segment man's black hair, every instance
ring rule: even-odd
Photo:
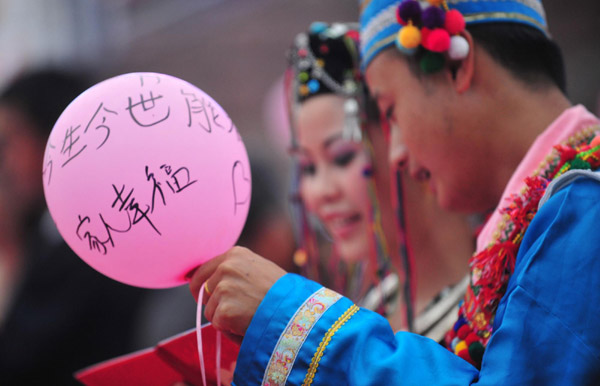
[[[523,24],[507,23],[499,23],[486,23],[470,25],[466,28],[472,35],[474,40],[488,52],[490,56],[508,70],[518,79],[533,87],[542,87],[552,84],[558,87],[566,95],[566,77],[562,53],[558,45],[538,29]]]

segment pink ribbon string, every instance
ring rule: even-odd
[[[200,288],[196,319],[196,325],[197,341],[200,366],[203,382],[203,386],[207,386],[206,377],[206,373],[204,364],[204,360],[202,338],[202,325],[203,305],[202,303],[204,291],[204,283]],[[216,354],[215,352],[216,375],[217,385],[221,386],[221,378],[220,374],[221,364],[221,332],[216,330]]]

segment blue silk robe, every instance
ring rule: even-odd
[[[324,289],[318,284],[293,274],[286,275],[273,286],[259,307],[248,329],[241,348],[234,378],[235,385],[284,384],[347,385],[563,385],[599,384],[600,364],[600,182],[591,178],[578,178],[554,194],[540,209],[528,228],[518,254],[514,273],[496,314],[493,333],[485,353],[480,371],[432,340],[407,332],[393,333],[386,319],[371,311],[356,308],[350,300]]]

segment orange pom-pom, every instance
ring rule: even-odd
[[[418,28],[412,25],[407,25],[400,30],[398,37],[400,44],[404,47],[410,49],[418,47],[421,41],[421,33]]]
[[[436,28],[427,35],[427,40],[423,39],[422,45],[427,49],[433,52],[443,53],[449,49],[450,45],[450,36],[446,30],[440,28]]]
[[[465,28],[465,21],[463,16],[458,10],[454,9],[446,12],[445,22],[444,27],[450,35],[454,35],[462,32]]]

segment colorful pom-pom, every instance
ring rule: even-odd
[[[459,35],[455,35],[450,38],[450,46],[448,50],[448,56],[453,60],[461,60],[467,57],[470,49],[469,45],[466,39]]]
[[[396,47],[403,53],[410,56],[414,54],[416,52],[416,48],[408,48],[403,45],[401,41],[401,31],[403,30],[401,30],[397,33],[395,43],[396,41]],[[403,29],[407,27],[403,27],[402,29]]]
[[[409,49],[416,48],[420,44],[421,40],[421,34],[420,30],[416,27],[412,25],[408,25],[400,29],[398,36],[399,41],[402,46]]]
[[[426,39],[423,40],[423,46],[427,49],[433,52],[441,53],[447,51],[450,46],[450,36],[447,31],[441,28],[436,28],[429,33]]]
[[[464,317],[460,317],[455,323],[453,327],[454,331],[458,331],[458,328],[459,330],[461,326],[467,323]]]
[[[479,341],[479,338],[477,334],[473,332],[471,332],[465,339],[465,341],[469,347],[473,342]]]
[[[315,79],[310,79],[312,80],[308,81],[307,85],[310,92],[311,93],[315,93],[319,90],[320,86],[320,85],[319,81]]]
[[[293,258],[294,263],[298,266],[300,267],[304,266],[307,262],[308,261],[308,257],[306,251],[302,249],[299,249],[295,251]]]
[[[305,83],[307,82],[309,78],[309,74],[308,73],[303,71],[298,74],[298,79],[301,83]]]
[[[457,335],[461,340],[465,340],[471,331],[471,329],[468,324],[466,324],[462,326],[461,327],[457,332]]]
[[[410,21],[417,25],[421,23],[421,16],[422,14],[421,7],[418,1],[414,0],[405,0],[398,6],[397,13],[397,19],[400,24],[405,25]]]
[[[441,5],[442,4],[444,0],[428,0],[428,3],[433,6],[437,7]]]
[[[401,4],[397,7],[396,12],[396,19],[399,24],[403,26],[407,25],[406,21],[403,20],[400,14],[400,12]]]
[[[309,32],[313,34],[319,34],[323,32],[328,29],[328,24],[323,22],[314,22],[310,25],[309,30]]]
[[[457,9],[453,9],[446,12],[445,17],[444,27],[450,35],[454,35],[462,32],[465,28],[465,21],[463,15]]]
[[[453,351],[454,351],[457,345],[460,341],[461,340],[457,337],[455,337],[452,341],[450,347],[452,350]]]
[[[353,40],[358,42],[360,40],[360,36],[358,31],[356,30],[350,30],[345,34]]]
[[[461,341],[456,345],[455,349],[454,349],[456,354],[457,354],[461,351],[468,349],[467,344],[463,341]]]
[[[472,364],[473,365],[475,365],[475,363],[472,359],[471,357],[468,349],[464,349],[457,353],[457,355],[466,361]]]
[[[302,58],[306,57],[308,52],[307,51],[306,49],[302,48],[298,50],[298,56]]]
[[[420,29],[421,33],[421,42],[422,42],[426,41],[431,31],[429,28],[424,27]]]
[[[485,350],[483,345],[479,342],[474,342],[470,345],[469,345],[468,349],[470,356],[473,360],[474,361],[480,364]]]
[[[299,90],[298,90],[300,95],[303,96],[307,96],[309,93],[309,89],[307,85],[304,84],[299,86]]]
[[[324,55],[326,55],[329,51],[329,47],[325,44],[321,44],[319,48],[319,52]]]
[[[452,341],[456,336],[456,331],[455,333],[454,329],[449,329],[446,333],[444,339],[445,342],[448,343]]]
[[[426,52],[423,56],[420,61],[420,67],[422,71],[426,74],[431,74],[440,71],[444,67],[445,61],[444,55],[438,53],[432,52]]]
[[[445,12],[441,8],[435,7],[429,7],[423,11],[422,16],[422,21],[424,26],[431,29],[440,28],[444,27],[445,21]]]

